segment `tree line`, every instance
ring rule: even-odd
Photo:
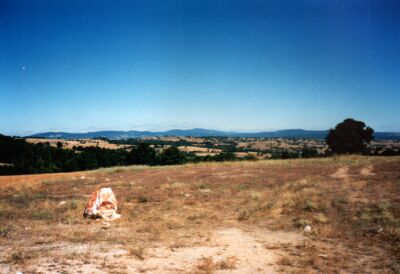
[[[40,143],[34,144],[26,142],[24,139],[6,136],[0,134],[0,175],[26,174],[79,171],[95,169],[104,167],[134,165],[174,165],[183,164],[189,162],[236,160],[236,155],[232,153],[223,153],[213,156],[199,157],[191,153],[187,153],[180,151],[176,146],[171,146],[161,152],[157,152],[153,147],[146,143],[141,143],[129,150],[125,149],[109,149],[97,147],[77,147],[74,149],[63,149],[61,142],[57,144],[57,147],[53,147],[48,143]]]
[[[97,147],[76,147],[72,149],[64,149],[61,142],[57,142],[57,147],[53,147],[48,143],[31,144],[20,138],[5,136],[0,134],[0,175],[13,174],[23,174],[77,171],[95,169],[105,167],[131,165],[176,165],[191,162],[214,161],[231,161],[238,160],[235,153],[230,150],[226,150],[216,155],[198,156],[193,153],[182,152],[174,145],[158,151],[152,147],[149,143],[133,141],[135,146],[130,149],[121,148],[116,150]],[[272,152],[272,159],[306,158],[328,156],[335,154],[348,154],[355,153],[367,155],[372,155],[392,156],[400,154],[399,150],[374,151],[373,155],[367,146],[373,139],[373,129],[366,126],[364,122],[348,118],[329,131],[326,141],[330,149],[325,155],[320,155],[317,150],[305,148],[297,152],[285,150]],[[255,156],[249,155],[242,160],[256,160]],[[162,140],[158,145],[165,144]]]

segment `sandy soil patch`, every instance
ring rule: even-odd
[[[14,273],[18,271],[33,273],[108,273],[112,272],[133,273],[193,273],[202,272],[206,260],[213,273],[277,273],[277,260],[286,253],[278,247],[283,246],[303,244],[304,238],[300,233],[263,230],[255,230],[247,231],[233,227],[215,230],[210,237],[201,245],[190,247],[167,247],[160,244],[156,247],[149,248],[145,251],[132,251],[118,245],[90,244],[69,244],[63,243],[38,246],[29,248],[33,251],[40,252],[46,252],[47,256],[38,260],[36,264],[25,268],[20,266],[2,266],[3,273]],[[11,253],[11,249],[3,248],[2,253]]]
[[[373,167],[372,165],[368,165],[370,166],[363,167],[360,172],[360,175],[363,176],[370,176],[374,175],[373,171]]]
[[[344,179],[348,178],[349,176],[349,172],[348,167],[342,167],[340,168],[331,175],[331,177],[335,178]]]

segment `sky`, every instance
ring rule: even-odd
[[[49,131],[83,132],[101,130],[157,130],[200,127],[219,130],[256,131],[300,128],[315,130],[331,128],[348,117],[363,121],[377,131],[400,131],[400,0],[369,0],[239,1],[188,1],[161,1],[45,0],[0,0],[0,133],[18,135]]]

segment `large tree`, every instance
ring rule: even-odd
[[[161,164],[164,165],[173,165],[184,164],[186,161],[186,157],[185,153],[181,151],[176,147],[172,146],[165,150],[163,152],[161,155]]]
[[[368,143],[373,139],[373,135],[374,131],[371,127],[366,127],[365,122],[359,121],[349,118],[338,124],[336,126],[334,129],[330,129],[329,133],[326,138],[326,141],[330,149],[335,153],[341,154],[350,153],[359,153],[363,151]]]
[[[127,158],[127,160],[128,164],[145,165],[153,165],[157,164],[157,153],[154,148],[153,148],[147,143],[141,142],[137,147],[132,149]]]

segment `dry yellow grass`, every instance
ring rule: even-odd
[[[399,271],[400,215],[400,157],[365,157],[349,156],[332,158],[299,160],[277,160],[250,162],[199,163],[182,166],[154,167],[135,166],[110,168],[87,172],[0,177],[0,273],[19,271],[37,273],[63,272],[68,273],[222,273],[267,273],[276,272],[311,273],[315,272],[332,273],[395,273]],[[112,188],[119,202],[119,212],[123,216],[108,228],[100,222],[82,219],[83,208],[91,191],[107,186]],[[304,225],[310,225],[312,229],[308,234],[303,232]]]
[[[27,142],[35,144],[40,143],[48,143],[51,145],[49,146],[57,147],[57,142],[61,142],[63,148],[66,148],[71,149],[75,146],[76,147],[82,146],[83,147],[97,147],[111,149],[117,149],[122,148],[129,147],[128,145],[124,145],[114,144],[108,142],[104,140],[84,139],[76,140],[54,139],[32,138],[24,138]]]
[[[220,149],[212,149],[204,147],[188,146],[179,146],[178,149],[184,152],[190,153],[188,152],[193,152],[198,156],[205,156],[209,155],[211,156],[216,155],[222,152],[222,150]]]

